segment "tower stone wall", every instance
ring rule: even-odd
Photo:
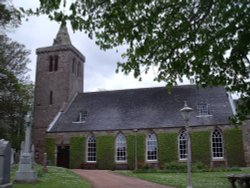
[[[250,167],[250,121],[249,119],[245,121],[242,126],[243,128],[243,138],[244,148],[245,158],[246,166]]]
[[[33,141],[35,145],[36,155],[36,161],[42,163],[43,159],[44,147],[44,139],[46,135],[46,131],[49,125],[53,120],[56,117],[57,113],[71,101],[77,93],[83,92],[83,74],[85,58],[71,43],[68,32],[66,27],[61,27],[56,37],[52,46],[37,49],[37,63],[36,76],[35,93],[34,116]]]

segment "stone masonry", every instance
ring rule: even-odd
[[[52,46],[37,49],[37,62],[36,79],[34,113],[33,143],[35,144],[36,162],[43,163],[44,143],[44,139],[46,135],[46,131],[49,125],[53,120],[61,109],[66,107],[69,102],[73,99],[77,92],[83,92],[83,70],[84,66],[85,58],[71,43],[68,32],[66,27],[60,27],[59,31],[54,42]]]
[[[246,166],[250,167],[250,120],[246,120],[243,125],[243,140],[244,146],[245,158]]]

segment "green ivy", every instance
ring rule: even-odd
[[[70,168],[80,168],[80,164],[84,162],[85,158],[85,137],[81,136],[77,136],[79,137],[71,137],[70,140]]]
[[[137,154],[138,168],[142,168],[144,166],[145,162],[145,134],[137,134]]]
[[[112,135],[103,135],[101,136],[97,136],[96,145],[97,159],[97,163],[98,169],[110,169],[110,170],[114,169],[114,136]]]
[[[245,166],[244,157],[243,140],[242,132],[240,129],[236,128],[232,129],[229,129],[224,131],[224,137],[226,154],[229,166]]]
[[[165,163],[173,162],[171,161],[177,161],[178,159],[178,134],[176,133],[159,133],[158,136],[158,144],[159,160],[161,168]]]
[[[47,154],[47,158],[49,166],[50,165],[55,165],[55,148],[56,150],[55,138],[47,138],[49,137],[45,138],[45,151]]]
[[[210,164],[211,154],[210,135],[210,132],[208,131],[198,131],[196,132],[191,132],[190,136],[191,140],[192,162],[201,162],[204,164],[208,165]]]
[[[135,166],[135,135],[129,134],[127,136],[126,134],[127,146],[127,157],[128,165],[128,169],[133,170]]]

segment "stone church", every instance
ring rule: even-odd
[[[185,123],[180,114],[180,110],[186,101],[193,110],[189,123],[190,129],[192,156],[192,163],[199,162],[212,167],[221,166],[250,166],[250,124],[247,120],[242,127],[229,124],[228,118],[234,114],[235,110],[230,96],[223,87],[198,88],[194,85],[174,86],[170,94],[164,87],[95,92],[83,92],[85,56],[75,48],[72,44],[66,27],[61,26],[52,46],[37,49],[37,64],[35,94],[33,140],[35,147],[35,155],[36,161],[42,163],[46,151],[49,164],[70,168],[103,169],[132,169],[148,167],[159,168],[170,162],[182,163],[187,161],[187,141]]]

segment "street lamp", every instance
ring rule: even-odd
[[[183,118],[185,122],[186,133],[187,143],[187,184],[188,182],[187,188],[192,188],[191,175],[191,145],[190,138],[188,121],[189,121],[191,114],[191,113],[193,110],[193,109],[187,106],[187,102],[185,100],[184,102],[184,106],[180,111]]]

